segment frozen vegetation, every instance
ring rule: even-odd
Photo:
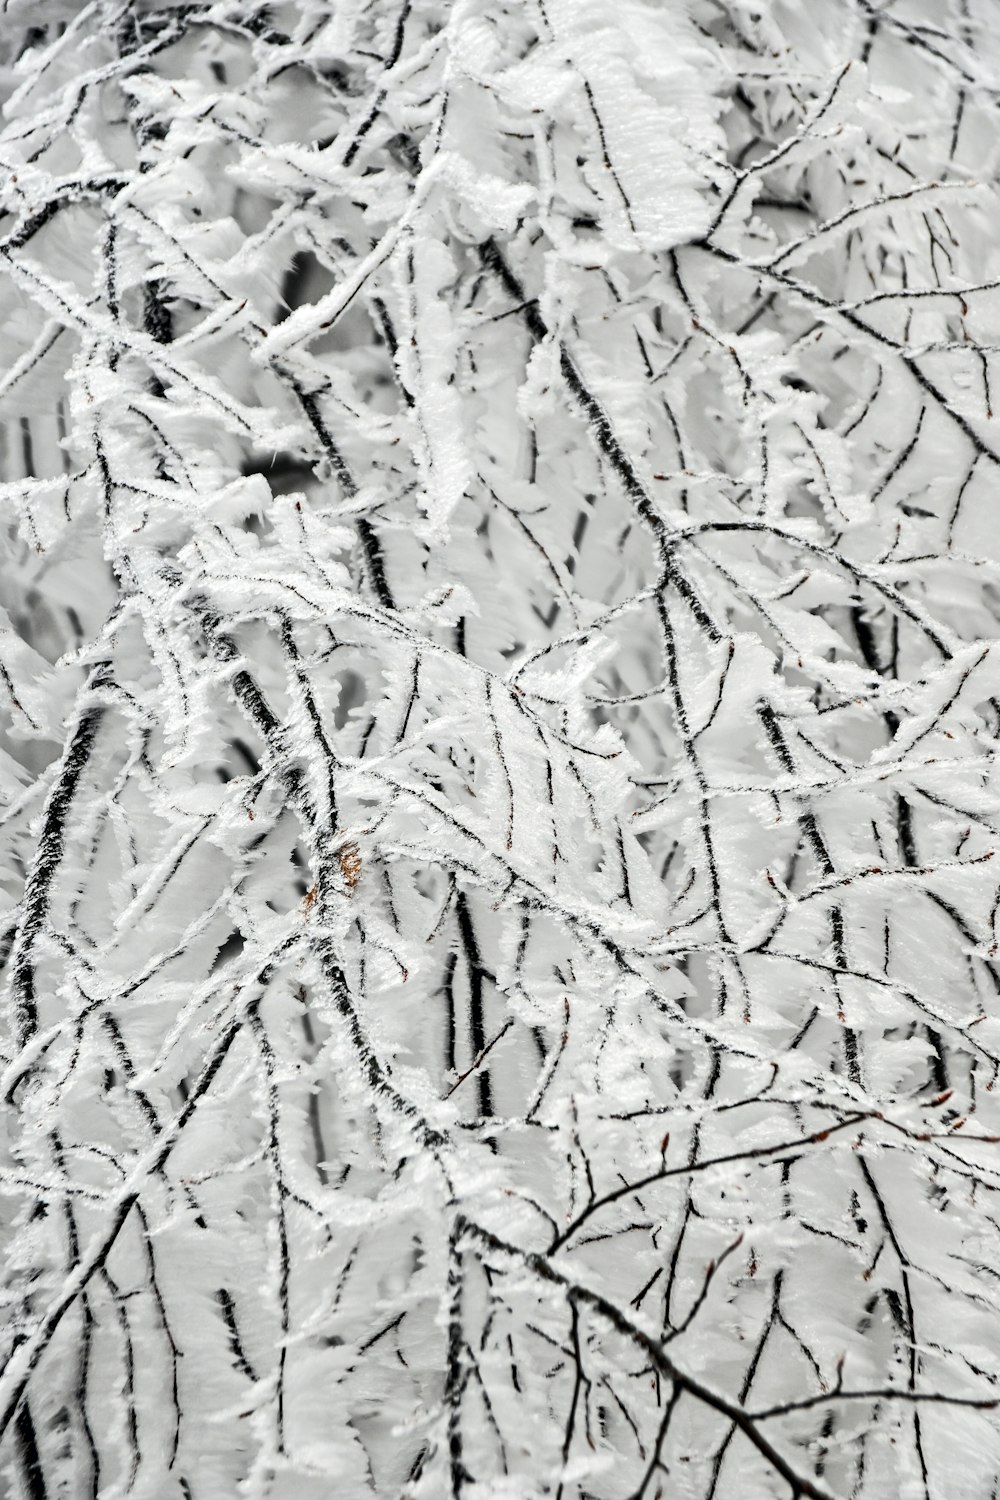
[[[994,0],[4,0],[0,5],[0,700],[1,1496],[37,1500],[995,1500],[1000,1482],[1000,775],[1000,363],[1000,9]]]

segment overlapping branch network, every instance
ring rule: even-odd
[[[3,697],[5,1052],[3,1435],[10,1494],[343,1495],[629,1497],[984,1497],[997,1486],[998,937],[996,420],[998,40],[986,1],[904,5],[568,0],[52,4],[44,13],[9,0],[5,15],[2,452],[7,507],[0,693]]]

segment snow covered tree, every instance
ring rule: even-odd
[[[2,605],[0,623],[3,1029],[1,1492],[16,1500],[316,1500],[336,1497],[599,1500],[989,1500],[1000,1492],[1000,959],[1000,537],[995,518],[1000,432],[992,405],[1000,352],[1000,17],[988,0],[7,0],[0,9]]]

